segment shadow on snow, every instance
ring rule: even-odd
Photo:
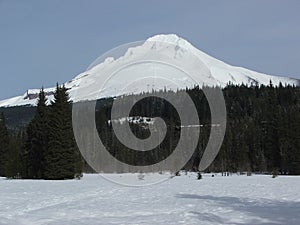
[[[179,194],[175,196],[178,198],[186,198],[190,199],[212,201],[215,205],[217,207],[231,208],[232,210],[244,213],[249,216],[256,217],[258,218],[250,220],[252,221],[240,222],[223,221],[226,218],[216,215],[216,213],[204,213],[193,211],[188,212],[195,215],[196,215],[201,222],[207,221],[218,224],[265,224],[281,224],[298,225],[300,220],[300,202],[284,201],[273,200],[265,199],[260,199],[258,202],[252,199],[232,197],[220,197],[207,195],[201,196],[202,195],[186,194]],[[263,222],[263,220],[267,220],[270,222]],[[226,212],[221,213],[226,215]]]

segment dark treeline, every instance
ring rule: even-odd
[[[260,86],[248,87],[243,85],[239,87],[235,86],[228,86],[224,91],[228,116],[226,135],[220,152],[217,158],[209,170],[226,171],[243,171],[266,172],[278,171],[282,174],[300,174],[300,91],[299,87],[284,86],[280,84],[274,88],[271,82],[269,86]]]
[[[239,86],[229,85],[223,89],[227,110],[227,126],[225,138],[221,150],[213,163],[206,172],[252,172],[267,173],[276,172],[293,175],[300,174],[300,87],[286,86],[281,85],[274,87],[271,82],[269,86],[250,86],[243,85]],[[122,161],[134,165],[138,164],[147,165],[163,159],[173,152],[180,137],[180,120],[176,110],[169,103],[162,99],[150,97],[143,93],[145,98],[136,104],[131,111],[129,123],[134,134],[140,138],[147,138],[150,134],[147,119],[159,116],[165,120],[168,130],[166,137],[155,151],[139,153],[132,151],[121,144],[112,131],[112,123],[117,121],[110,121],[111,107],[114,100],[108,99],[98,102],[97,113],[97,127],[100,137],[111,154]],[[183,169],[190,170],[197,170],[202,155],[206,146],[210,132],[210,110],[204,94],[199,87],[186,90],[196,105],[201,125],[201,131],[198,146],[193,157]],[[169,91],[160,91],[165,95],[179,95],[175,98],[181,103],[180,94]],[[123,104],[134,101],[136,96],[127,96],[122,99]]]
[[[270,173],[275,171],[282,174],[300,175],[300,88],[292,86],[275,86],[271,84],[267,86],[249,86],[243,85],[239,86],[229,85],[223,89],[227,110],[227,126],[225,138],[220,151],[212,165],[208,168],[206,172],[249,172]],[[71,104],[64,88],[57,87],[55,99],[50,106],[45,106],[45,97],[41,91],[39,103],[35,111],[35,115],[25,130],[14,128],[10,135],[5,125],[5,118],[2,113],[0,124],[0,176],[45,179],[59,179],[72,178],[77,174],[81,174],[82,162],[79,152],[74,141],[71,122]],[[146,138],[150,135],[149,124],[154,121],[150,118],[159,117],[163,118],[167,126],[167,133],[166,137],[157,148],[150,152],[138,152],[127,148],[119,142],[112,129],[112,123],[120,122],[125,118],[115,121],[111,121],[111,107],[115,99],[111,98],[99,100],[96,107],[96,122],[99,136],[111,155],[122,161],[132,165],[150,165],[167,157],[175,148],[179,140],[181,129],[180,119],[176,110],[171,104],[161,98],[149,97],[147,93],[142,93],[144,99],[136,103],[131,111],[129,121],[133,133],[139,138]],[[183,169],[196,171],[208,140],[211,126],[210,110],[205,96],[199,87],[186,90],[194,102],[197,109],[201,125],[198,146],[193,156]],[[174,95],[179,103],[181,102],[179,91],[175,92],[163,90],[160,94],[165,95]],[[123,96],[122,104],[127,104],[135,100],[136,96]],[[85,166],[83,171],[91,171]]]
[[[71,120],[71,103],[65,87],[61,87],[57,85],[56,91],[54,95],[54,99],[48,107],[46,104],[47,99],[43,90],[40,92],[37,106],[33,118],[25,129],[20,129],[18,125],[12,129],[10,136],[6,124],[6,120],[2,112],[0,122],[0,176],[11,178],[40,179],[58,180],[65,179],[72,179],[77,176],[80,177],[82,172],[82,160],[74,139]],[[26,114],[26,117],[32,118],[32,116]]]

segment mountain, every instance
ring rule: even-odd
[[[164,77],[167,81],[156,82],[152,87],[142,79],[134,84],[131,88],[126,88],[128,80],[128,76],[132,79],[137,80],[140,78],[131,76],[134,71],[130,68],[124,70],[118,77],[110,76],[108,81],[99,75],[99,71],[103,72],[108,67],[117,66],[121,66],[124,61],[131,59],[138,58],[147,54],[149,50],[154,48],[161,53],[173,54],[175,59],[177,57],[184,59],[188,51],[193,54],[202,64],[203,69],[208,75],[199,74],[198,80],[203,80],[203,84],[211,86],[217,86],[225,87],[228,83],[237,84],[259,84],[269,85],[270,81],[275,85],[281,83],[299,86],[300,82],[298,79],[268,75],[240,67],[231,66],[219,60],[208,55],[195,47],[187,41],[173,34],[166,35],[157,35],[150,38],[136,46],[128,48],[118,58],[114,57],[108,57],[86,71],[80,74],[70,81],[65,83],[66,88],[68,88],[71,100],[75,102],[83,100],[93,100],[101,98],[132,93],[137,93],[154,89],[174,89],[190,87],[196,85],[193,79],[185,78],[181,77],[180,73],[176,72],[174,68],[169,68],[165,65],[156,64],[154,69],[162,74],[172,74],[172,76]],[[26,105],[35,105],[38,97],[39,89],[29,89],[24,95],[0,101],[0,107],[6,107]],[[140,74],[138,76],[142,77],[154,66],[151,64],[144,63],[136,66]],[[45,90],[49,103],[53,98],[53,94],[56,88],[47,88]],[[171,49],[159,43],[168,43],[176,47]],[[105,85],[100,92],[99,87],[103,86],[103,82]],[[178,85],[171,85],[170,82]],[[183,51],[178,52],[179,48]]]

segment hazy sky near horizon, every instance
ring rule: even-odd
[[[197,0],[186,1],[172,0],[125,0],[121,1],[117,0],[104,1],[96,0],[47,0],[43,1],[35,0],[0,0],[0,99],[11,97],[23,94],[27,89],[54,86],[57,82],[61,83],[66,82],[85,70],[97,57],[109,50],[121,44],[145,39],[159,33],[174,33],[186,39],[199,49],[213,56],[230,64],[244,67],[269,74],[300,78],[300,0],[249,0],[245,1],[235,0],[220,1],[216,0],[201,1]]]

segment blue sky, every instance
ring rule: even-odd
[[[174,33],[185,38],[198,48],[207,53],[230,64],[241,66],[254,70],[271,74],[300,78],[300,1],[294,0],[250,0],[246,1],[236,0],[219,1],[215,0],[200,1],[196,0],[185,1],[167,0],[112,0],[108,1],[94,0],[25,0],[0,0],[0,99],[23,94],[27,89],[54,86],[57,82],[62,83],[69,80],[87,68],[90,63],[99,56],[110,49],[124,43],[141,40],[160,33]]]

